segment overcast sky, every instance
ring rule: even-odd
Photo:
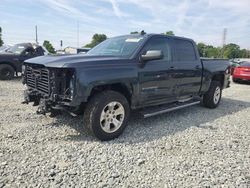
[[[147,33],[160,33],[171,30],[177,35],[192,38],[197,42],[203,42],[217,46],[222,46],[222,37],[223,27],[228,29],[226,42],[239,44],[242,48],[246,48],[250,49],[250,0],[154,0],[0,0],[0,25],[3,30],[3,39],[6,44],[11,44],[23,42],[35,42],[35,25],[38,25],[38,34],[40,44],[45,40],[50,40],[57,49],[62,39],[64,43],[64,47],[69,46],[77,46],[77,22],[79,22],[79,36],[80,46],[89,42],[94,33],[104,33],[109,37],[126,34],[132,31],[140,31],[144,29]]]

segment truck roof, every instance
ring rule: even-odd
[[[131,36],[141,37],[139,36],[143,37],[150,38],[148,37],[157,36],[162,36],[172,38],[178,39],[187,40],[194,42],[194,40],[189,38],[177,36],[174,36],[162,34],[148,33],[150,34],[132,34],[126,35],[116,36],[119,37],[124,36],[131,37],[129,36],[133,37]]]

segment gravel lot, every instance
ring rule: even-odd
[[[82,117],[72,117],[66,114],[53,118],[36,114],[36,107],[21,104],[23,87],[19,78],[12,81],[0,81],[0,188],[5,187],[158,187],[250,187],[250,85],[240,84],[232,84],[231,88],[224,91],[222,102],[218,109],[212,110],[197,106],[169,113],[146,119],[133,115],[128,127],[120,138],[107,142],[101,142],[85,133],[83,124]]]

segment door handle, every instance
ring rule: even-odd
[[[168,69],[173,70],[176,68],[173,66],[172,66]]]

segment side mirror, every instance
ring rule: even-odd
[[[162,51],[160,50],[150,50],[148,51],[147,51],[145,55],[141,55],[141,59],[144,61],[157,60],[162,59],[163,55]]]

